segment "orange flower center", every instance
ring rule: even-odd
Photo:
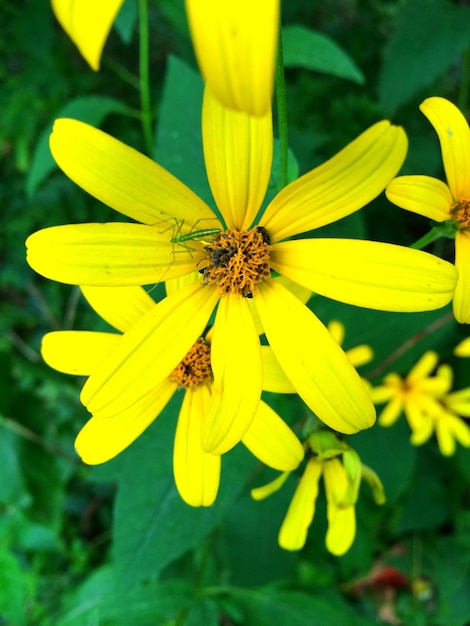
[[[452,214],[453,220],[457,223],[459,230],[467,229],[470,228],[470,200],[464,200],[456,203],[452,210]]]
[[[258,283],[270,276],[270,238],[265,228],[258,226],[247,231],[234,230],[222,232],[209,244],[205,246],[208,257],[209,265],[202,271],[205,284],[216,284],[222,296],[234,293],[247,297],[252,297]]]
[[[212,381],[212,374],[210,358],[210,347],[201,336],[195,343],[183,359],[170,375],[170,381],[177,383],[180,388],[192,388]]]

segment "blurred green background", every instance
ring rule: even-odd
[[[434,441],[413,449],[404,418],[390,429],[374,428],[347,440],[383,479],[388,503],[377,508],[366,485],[357,504],[358,528],[355,544],[343,558],[332,557],[323,545],[327,522],[322,498],[304,550],[287,554],[277,546],[277,533],[297,481],[292,475],[284,489],[264,502],[253,502],[248,491],[275,476],[238,447],[224,459],[221,492],[213,508],[193,510],[180,500],[173,483],[171,459],[178,396],[141,438],[115,460],[97,468],[84,467],[73,450],[73,440],[88,416],[79,401],[80,380],[56,373],[43,363],[39,352],[42,334],[55,329],[105,329],[76,289],[37,277],[25,262],[24,239],[37,229],[55,224],[122,219],[110,209],[82,192],[56,168],[46,145],[53,119],[66,115],[92,123],[143,152],[138,83],[138,13],[136,0],[126,0],[108,40],[99,73],[92,72],[57,23],[47,0],[3,0],[0,4],[0,143],[2,159],[0,190],[0,626],[84,626],[155,625],[260,626],[403,624],[407,626],[464,626],[470,623],[470,452],[459,447],[453,458],[442,458]],[[325,160],[374,122],[385,117],[405,127],[411,146],[402,172],[444,177],[437,136],[417,107],[426,96],[441,95],[456,103],[468,118],[470,70],[470,2],[444,0],[284,0],[283,18],[290,147],[301,174]],[[195,64],[182,0],[149,1],[151,82],[155,137],[153,157],[212,203],[203,166],[200,131],[201,83]],[[324,323],[337,318],[346,325],[346,349],[366,341],[375,351],[375,360],[360,372],[376,384],[390,369],[404,374],[429,347],[454,367],[458,389],[470,384],[470,360],[453,358],[452,349],[469,332],[453,320],[449,308],[431,313],[395,314],[366,311],[316,297],[311,306]],[[314,234],[366,238],[409,245],[430,229],[427,220],[391,206],[383,195],[362,211]],[[293,397],[269,395],[268,400],[293,427],[309,418],[307,407]],[[453,241],[440,239],[429,251],[453,261]],[[277,190],[275,174],[269,192]]]

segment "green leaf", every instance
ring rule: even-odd
[[[109,114],[114,113],[127,114],[128,108],[120,101],[115,99],[102,96],[85,96],[74,100],[70,102],[61,109],[54,118],[71,118],[88,123],[95,126],[100,126],[103,121]],[[53,119],[41,135],[38,141],[33,155],[32,162],[26,181],[26,189],[28,196],[32,196],[41,184],[57,167],[50,152],[49,145],[49,137],[52,131],[53,123]]]
[[[17,626],[22,626],[28,624],[26,611],[28,596],[31,597],[31,580],[28,580],[27,576],[22,570],[15,556],[7,552],[0,552],[0,620],[2,624],[9,624]]]
[[[384,61],[378,85],[379,100],[386,114],[390,115],[430,85],[456,62],[459,56],[470,45],[470,8],[453,4],[447,0],[408,0],[403,3],[396,19],[394,30],[384,50]]]
[[[160,109],[156,141],[155,156],[157,162],[166,168],[208,203],[214,205],[207,180],[203,157],[201,126],[201,110],[203,94],[203,85],[201,77],[182,61],[170,55],[168,62],[167,70]]]
[[[353,612],[339,595],[325,592],[322,597],[295,591],[282,591],[270,589],[262,589],[258,590],[245,590],[235,593],[241,605],[245,618],[244,624],[252,624],[258,626],[270,626],[277,624],[284,626],[335,626],[371,626],[377,622],[358,616]]]
[[[282,29],[282,35],[284,66],[289,67],[300,67],[353,81],[359,84],[365,84],[364,75],[347,53],[329,37],[323,34],[315,32],[303,26],[287,26]]]
[[[126,0],[119,11],[114,23],[114,27],[118,33],[121,39],[125,44],[129,44],[131,42],[134,30],[136,26],[138,17],[138,8],[136,0]]]
[[[150,577],[158,574],[166,566],[202,541],[223,518],[244,486],[246,476],[257,462],[240,446],[223,457],[222,483],[216,503],[210,508],[192,508],[182,501],[174,485],[172,462],[173,442],[177,415],[179,411],[179,400],[174,398],[150,428],[124,453],[125,459],[115,506],[115,531],[113,553],[118,583],[121,587],[127,589]]]

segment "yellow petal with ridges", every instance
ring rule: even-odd
[[[319,294],[345,303],[377,310],[409,312],[433,310],[445,306],[452,298],[457,278],[455,266],[431,254],[392,244],[369,241],[338,239],[305,239],[277,243],[271,249],[271,268]]]
[[[174,245],[163,235],[158,233],[154,227],[138,224],[109,223],[105,224],[79,224],[50,227],[36,232],[27,239],[27,261],[34,270],[47,278],[68,284],[102,286],[131,286],[158,283],[168,279],[194,271],[195,266],[205,253],[201,250],[192,252],[176,251]]]
[[[349,484],[346,472],[339,459],[333,458],[323,464],[323,476],[327,500],[328,530],[326,536],[326,546],[329,552],[337,556],[343,555],[351,546],[354,540],[356,531],[356,524],[355,509],[353,505],[347,506],[342,505],[343,498],[348,489]]]
[[[57,163],[67,176],[88,193],[117,211],[139,222],[156,226],[162,231],[167,230],[168,240],[172,238],[172,234],[184,234],[196,227],[199,220],[210,220],[215,228],[220,223],[210,208],[184,184],[166,170],[149,158],[100,130],[77,120],[63,118],[56,120],[50,139],[50,146],[52,154]]]
[[[210,402],[210,393],[207,386],[202,385],[186,391],[178,419],[174,445],[173,462],[175,482],[180,495],[187,504],[196,507],[212,505],[216,498],[219,486],[221,463],[221,457],[203,452],[201,445],[201,434],[202,424]]]
[[[299,395],[321,420],[333,429],[343,433],[350,434],[372,426],[375,420],[375,411],[365,386],[342,350],[315,315],[282,285],[271,279],[260,283],[254,297],[269,343],[282,368]]]
[[[332,223],[358,210],[379,195],[398,172],[405,158],[407,147],[407,140],[403,129],[393,126],[387,121],[382,121],[368,129],[336,155],[326,162],[284,188],[270,203],[260,221],[260,225],[266,228],[273,242]]]
[[[124,0],[101,0],[97,3],[93,0],[51,0],[53,10],[60,24],[78,48],[84,58],[95,72],[99,69],[101,56],[103,48],[113,23]]]
[[[295,388],[286,376],[275,356],[271,346],[262,345],[261,348],[261,352],[263,368],[263,390],[276,393],[296,393]]]
[[[103,359],[113,350],[120,338],[118,334],[88,331],[54,331],[42,336],[41,353],[44,360],[49,366],[63,373],[81,376],[89,376],[95,371]]]
[[[143,398],[130,407],[110,419],[93,417],[87,422],[78,435],[75,441],[76,451],[85,463],[92,465],[104,463],[115,457],[137,439],[150,424],[155,420],[166,405],[176,390],[176,384],[165,380],[157,385]]]
[[[115,348],[101,364],[99,368],[87,381],[82,391],[81,400],[91,413],[99,417],[111,417],[137,402],[168,377],[183,358],[203,331],[218,300],[218,290],[196,284],[191,284],[158,303],[122,336]]]
[[[281,526],[278,539],[280,546],[284,549],[292,551],[301,549],[305,545],[308,529],[314,517],[316,500],[318,495],[318,485],[322,470],[322,464],[317,462],[315,459],[310,459],[300,480],[290,504],[285,518]]]
[[[427,176],[401,176],[394,179],[387,187],[385,192],[388,199],[393,203],[403,209],[425,216],[434,221],[441,222],[451,218],[451,209],[454,203],[449,187],[440,180]]]
[[[271,111],[258,118],[224,108],[207,88],[204,95],[202,115],[202,125],[204,154],[207,174],[213,197],[229,229],[245,230],[251,225],[262,204],[269,182],[272,161],[273,137]]]
[[[214,324],[211,346],[211,364],[214,380],[211,390],[212,394],[211,405],[203,424],[201,444],[204,450],[213,454],[222,454],[234,447],[244,436],[251,424],[257,411],[262,389],[262,369],[259,339],[246,298],[235,294],[230,294],[220,300]]]
[[[92,308],[107,322],[112,326],[122,332],[125,332],[156,304],[155,302],[142,287],[135,286],[129,287],[98,287],[84,286],[81,289],[84,296]]]
[[[453,309],[456,320],[460,323],[470,323],[470,231],[457,231],[455,241],[455,263],[458,273],[458,279],[453,302]]]
[[[186,7],[196,55],[204,79],[223,106],[257,116],[265,114],[270,108],[273,85],[275,56],[278,37],[280,0],[258,0],[254,2],[247,0],[186,0]]]
[[[420,109],[432,124],[438,135],[440,142],[444,166],[448,183],[453,196],[457,201],[470,200],[470,129],[464,116],[454,104],[442,97],[432,97],[427,99],[420,105]]]
[[[250,427],[241,440],[252,454],[265,464],[280,471],[292,471],[297,467],[304,457],[304,449],[298,438],[276,412],[265,402],[261,401]]]

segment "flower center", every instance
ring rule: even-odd
[[[208,255],[209,265],[203,270],[204,284],[216,284],[222,296],[234,293],[247,297],[252,297],[258,283],[270,276],[270,238],[265,228],[260,225],[247,231],[234,230],[222,232],[209,244],[204,247]]]
[[[212,374],[210,358],[210,347],[201,336],[191,348],[183,359],[170,375],[170,381],[177,383],[180,388],[192,388],[212,381]]]
[[[465,200],[457,203],[452,210],[452,215],[454,220],[458,225],[459,230],[470,228],[470,201]]]

